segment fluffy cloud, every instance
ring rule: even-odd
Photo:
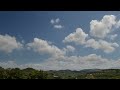
[[[56,19],[51,19],[50,23],[54,25],[52,26],[56,29],[62,29],[63,27],[60,23],[60,19],[58,18]]]
[[[59,58],[60,56],[60,58],[66,55],[66,53],[73,52],[75,51],[75,48],[73,46],[69,45],[66,46],[66,48],[60,49],[56,46],[54,45],[52,45],[52,43],[45,40],[40,39],[38,38],[34,38],[34,41],[30,43],[27,44],[27,46],[28,50],[32,49],[33,51],[38,52],[38,53],[44,55],[42,54],[47,54],[51,56],[52,57],[54,57]]]
[[[108,42],[104,40],[101,40],[101,39],[97,41],[94,39],[90,39],[86,40],[86,38],[88,35],[89,34],[85,34],[82,30],[82,29],[79,28],[76,30],[77,31],[72,33],[66,37],[65,38],[63,41],[65,43],[69,42],[73,42],[78,45],[85,45],[85,47],[90,47],[96,50],[99,49],[103,50],[105,53],[110,53],[114,51],[118,46],[119,48],[119,45],[118,44],[114,42],[115,43]],[[113,38],[117,37],[116,36],[116,34],[111,37]]]
[[[86,41],[86,43],[85,47],[91,47],[95,49],[99,49],[100,47],[99,42],[98,42],[93,39],[90,39]]]
[[[66,46],[66,47],[68,51],[74,52],[75,50],[75,48],[73,46],[69,45]]]
[[[53,45],[52,45],[48,42],[45,40],[40,39],[38,38],[34,38],[34,41],[30,43],[27,44],[27,45],[29,49],[33,49],[34,51],[39,53],[42,54],[48,54],[52,56],[57,56],[64,55],[64,52],[57,47]]]
[[[7,53],[11,53],[14,49],[18,49],[22,48],[23,45],[19,42],[17,42],[15,37],[10,36],[6,34],[7,35],[0,35],[0,51],[6,52]]]
[[[75,50],[75,48],[73,46],[69,45],[67,45],[65,49],[64,47],[63,50],[66,52],[74,52]]]
[[[23,69],[24,68],[30,67],[40,70],[38,69],[49,70],[61,70],[68,69],[72,70],[91,69],[96,68],[100,69],[104,69],[117,67],[117,69],[120,65],[120,59],[116,60],[109,60],[100,56],[101,55],[92,54],[85,56],[67,56],[66,52],[67,53],[76,51],[75,50],[74,46],[68,45],[65,48],[61,49],[51,43],[51,42],[37,38],[33,38],[35,39],[31,42],[27,44],[27,48],[39,53],[40,54],[47,54],[51,56],[46,60],[40,63],[29,63],[21,65],[17,65],[16,63],[12,61],[4,62],[0,62],[0,66],[7,68],[11,67],[12,68],[18,67]],[[109,53],[115,51],[116,48],[120,46],[115,42],[110,42],[103,40],[104,38],[114,30],[114,28],[119,28],[120,26],[120,21],[117,21],[115,16],[113,15],[105,15],[102,20],[98,21],[99,20],[92,20],[90,23],[90,34],[95,37],[97,37],[97,39],[95,38],[87,38],[88,36],[81,28],[77,28],[75,32],[72,33],[65,37],[66,38],[62,41],[65,43],[69,43],[73,42],[77,45],[84,45],[85,47],[89,47],[94,49],[96,50],[100,49],[104,51],[105,53]],[[12,37],[8,35],[2,36],[4,35],[0,35],[0,50],[4,51],[5,52],[11,52],[15,49],[20,49],[22,46],[23,45],[19,42],[17,42],[15,37]],[[63,26],[60,26],[60,19],[58,18],[54,20],[54,19],[51,20],[51,24],[55,27],[53,28],[60,28]],[[110,35],[110,39],[113,40],[117,37],[117,34],[113,34],[115,35]],[[101,39],[98,39],[99,38]],[[24,42],[23,43],[24,45]]]
[[[71,42],[74,42],[76,44],[84,44],[85,42],[85,40],[88,36],[89,35],[84,32],[83,31],[81,28],[77,28],[76,30],[77,31],[70,34],[66,37],[65,38],[63,41],[65,43],[69,42],[67,43]]]
[[[96,20],[92,20],[90,23],[90,34],[95,37],[103,39],[110,33],[115,29],[113,28],[119,28],[120,26],[120,21],[118,21],[116,20],[116,16],[112,15],[105,15],[102,19],[101,21]]]
[[[72,33],[65,37],[66,38],[62,41],[65,43],[69,43],[72,42],[76,44],[77,45],[84,45],[86,47],[90,47],[96,50],[99,49],[103,50],[105,53],[110,53],[114,51],[115,51],[116,48],[120,46],[115,42],[109,42],[105,40],[101,39],[94,39],[89,37],[89,39],[87,38],[88,36],[89,35],[85,33],[81,28],[77,28],[75,32]],[[91,31],[89,31],[93,34],[91,35],[97,35],[97,37],[101,38],[102,38],[106,37],[107,34],[112,31],[112,26],[115,24],[119,25],[118,24],[116,20],[116,17],[112,15],[105,15],[101,21],[99,21],[95,20],[91,21]],[[112,35],[108,35],[107,38],[109,36],[109,39],[114,40],[117,36],[117,34]],[[118,26],[117,27],[118,29]],[[100,34],[100,37],[99,36]]]
[[[120,46],[116,43],[110,43],[106,41],[102,40],[97,41],[93,39],[90,39],[86,42],[85,47],[91,47],[95,49],[100,49],[104,51],[105,53],[109,53],[114,51],[116,47],[118,47]]]

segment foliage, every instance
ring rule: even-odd
[[[30,68],[22,69],[22,70],[18,68],[14,68],[10,69],[12,68],[5,69],[1,67],[0,68],[0,79],[120,79],[120,70],[118,69],[114,69],[98,70],[91,70],[75,71],[67,70],[51,71],[35,70],[36,69]]]

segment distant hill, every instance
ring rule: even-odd
[[[102,69],[85,69],[78,72],[83,73],[92,73],[100,71],[102,71]]]
[[[5,69],[1,67],[0,68],[0,79],[120,79],[120,69],[87,69],[78,71],[70,70],[52,70],[46,71],[40,70],[36,70],[32,68],[28,68],[24,69],[14,68],[15,69],[11,68]]]
[[[102,69],[86,69],[78,71],[74,70],[51,70],[47,72],[55,72],[68,73],[72,73],[70,72],[74,73],[72,72],[77,73],[91,73],[95,72],[102,71]]]

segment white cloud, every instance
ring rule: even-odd
[[[65,38],[63,41],[65,43],[71,43],[72,42],[76,44],[77,45],[85,45],[85,47],[90,47],[96,50],[99,49],[103,50],[105,53],[110,53],[114,51],[115,51],[116,48],[120,46],[115,42],[114,43],[106,41],[106,40],[99,39],[95,40],[97,39],[93,39],[89,37],[89,39],[87,38],[88,36],[89,35],[84,32],[83,31],[81,28],[77,28],[76,31],[76,32],[71,33],[67,36]],[[113,34],[115,35],[108,35],[111,40],[114,40],[117,36],[117,34]],[[105,23],[106,22],[107,24],[107,19],[105,19],[109,17],[108,16],[104,16],[103,20],[101,21]],[[108,24],[107,28],[108,26],[110,29],[111,25],[112,24]],[[115,21],[111,19],[109,19],[112,21]]]
[[[54,28],[58,29],[62,29],[64,27],[61,25],[54,25]]]
[[[84,32],[83,31],[81,28],[77,28],[76,30],[77,31],[70,34],[66,37],[65,38],[63,41],[65,43],[69,42],[67,43],[71,42],[74,42],[76,44],[84,44],[85,42],[85,40],[88,36],[89,35]]]
[[[60,21],[60,19],[58,18],[54,21],[57,23],[61,22]]]
[[[7,53],[11,53],[14,49],[18,49],[22,48],[23,45],[19,42],[17,42],[15,37],[10,36],[6,34],[7,35],[0,35],[0,51],[6,52]]]
[[[0,66],[4,68],[14,68],[19,67],[18,64],[17,65],[15,61],[8,61],[6,62],[0,62]]]
[[[69,56],[56,57],[52,57],[48,59],[43,62],[39,63],[28,63],[20,65],[16,64],[16,63],[11,61],[9,62],[10,61],[6,62],[0,62],[0,66],[4,67],[5,68],[10,68],[8,67],[14,68],[18,67],[22,69],[29,67],[40,70],[40,69],[45,70],[64,70],[68,69],[73,70],[91,69],[103,69],[116,68],[120,68],[119,65],[120,67],[120,62],[119,58],[118,60],[111,60],[104,58],[103,58],[99,55],[93,54],[89,54],[91,55],[83,56],[71,56],[67,57]]]
[[[96,20],[92,20],[90,23],[90,34],[95,37],[103,39],[116,28],[119,28],[120,26],[120,21],[118,21],[116,20],[116,16],[112,15],[105,15],[102,19],[101,21]]]
[[[99,49],[100,47],[100,46],[99,42],[94,40],[95,39],[90,39],[86,41],[85,47],[91,47],[95,49]]]
[[[101,49],[105,51],[103,52],[109,53],[114,51],[115,49],[116,48],[120,46],[116,43],[109,43],[103,40],[99,40],[100,46]]]
[[[110,35],[110,39],[113,40],[119,35],[115,34],[114,35]]]
[[[93,39],[90,39],[86,42],[85,47],[91,47],[95,49],[100,49],[104,51],[105,53],[109,53],[114,51],[116,47],[118,47],[120,46],[116,43],[110,43],[106,41],[102,40],[97,41]]]
[[[64,70],[68,69],[71,70],[75,70],[90,69],[106,69],[113,68],[115,67],[120,68],[119,65],[120,67],[120,60],[109,60],[105,58],[102,58],[99,54],[99,56],[95,54],[89,54],[91,55],[80,57],[82,56],[77,56],[79,57],[75,56],[65,57],[57,59],[58,58],[54,59],[56,58],[51,58],[42,63],[36,64],[32,64],[32,63],[30,64],[22,65],[22,67],[29,67],[27,66],[40,70],[40,69],[45,70]]]
[[[27,44],[28,48],[28,49],[32,49],[36,52],[40,53],[41,54],[48,54],[54,56],[58,56],[59,54],[59,56],[64,54],[64,52],[57,47],[53,45],[52,45],[45,40],[40,39],[38,38],[34,38],[34,41],[32,42]]]
[[[116,26],[114,27],[119,28],[120,26],[120,19],[116,24]]]
[[[68,51],[74,52],[75,50],[75,48],[73,46],[69,45],[66,46],[66,47]]]
[[[10,67],[15,68],[13,67],[18,67],[23,68],[30,67],[40,70],[38,69],[49,70],[56,70],[67,69],[74,70],[89,69],[96,68],[101,69],[105,69],[113,67],[119,67],[120,65],[120,59],[116,60],[109,60],[100,56],[101,55],[92,54],[85,56],[67,56],[67,54],[65,53],[73,52],[76,50],[73,46],[69,45],[68,44],[65,48],[61,49],[51,43],[51,42],[37,38],[34,38],[33,42],[31,42],[27,44],[27,48],[30,50],[31,49],[36,52],[40,54],[47,54],[51,56],[46,60],[43,61],[43,62],[35,64],[36,63],[29,63],[21,65],[17,65],[16,63],[11,61],[5,62],[0,62],[0,66],[7,67],[7,68]],[[84,45],[85,47],[89,47],[94,49],[97,50],[102,50],[106,53],[109,53],[115,51],[116,48],[120,46],[115,42],[110,42],[103,40],[103,39],[115,29],[112,28],[119,28],[120,26],[120,21],[117,21],[115,16],[113,15],[105,15],[101,21],[96,20],[92,20],[90,23],[90,34],[95,37],[97,37],[97,39],[87,38],[88,36],[81,28],[77,28],[76,31],[72,33],[65,37],[66,38],[62,41],[65,43],[69,43],[73,42],[77,45]],[[4,51],[5,52],[11,52],[15,49],[18,49],[22,47],[22,44],[19,42],[17,42],[15,37],[12,37],[8,35],[2,36],[4,35],[0,35],[0,50]],[[53,18],[51,21],[51,25],[52,23],[54,27],[54,29],[56,24],[57,28],[61,28],[63,26],[60,26],[60,19],[58,18],[54,20]],[[117,34],[113,34],[115,35],[110,35],[110,39],[113,40],[117,37]],[[98,39],[99,38],[101,39]]]
[[[112,32],[118,28],[120,27],[120,20],[117,20],[115,15],[106,15],[104,16],[103,16],[102,20],[98,21],[99,20],[92,20],[90,23],[90,34],[95,37],[102,39],[106,38],[107,36],[110,40],[114,40],[117,36],[117,34],[112,35]],[[106,40],[100,40],[96,41],[93,39],[91,39],[86,42],[86,47],[91,47],[95,49],[102,49],[104,52],[109,53],[114,51],[116,47],[120,47],[119,46],[117,43],[113,43],[105,41]]]
[[[60,22],[60,19],[58,18],[56,19],[51,19],[50,23],[52,24],[56,24]]]
[[[62,29],[63,27],[60,23],[60,19],[58,18],[56,19],[51,19],[50,23],[54,25],[52,26],[56,29]]]
[[[52,24],[56,23],[55,22],[53,19],[49,22]]]
[[[65,49],[64,47],[63,50],[66,52],[74,52],[75,50],[75,48],[73,46],[69,45],[67,45]]]
[[[117,47],[118,47],[120,46],[116,43],[112,43],[112,46]]]
[[[100,21],[98,20],[92,20],[90,23],[90,35],[94,36],[95,37],[99,38],[98,40],[94,39],[90,39],[86,40],[88,36],[89,35],[85,33],[81,28],[77,28],[75,32],[72,33],[65,37],[66,38],[62,41],[65,43],[69,43],[73,42],[77,45],[85,45],[85,47],[90,47],[94,49],[100,49],[104,51],[105,53],[109,53],[114,51],[118,46],[119,48],[119,46],[115,41],[114,43],[105,41],[106,40],[100,40],[103,39],[108,35],[111,40],[114,40],[117,36],[117,34],[111,35],[113,34],[110,34],[113,30],[120,27],[120,20],[118,20],[117,21],[116,16],[112,15],[105,15]],[[38,46],[35,45],[36,41],[35,38],[33,43],[29,43],[29,45],[28,49],[33,48],[34,50],[35,51],[41,53],[41,50],[43,50],[42,53],[44,52],[49,53],[54,53],[53,51],[56,47],[56,51],[61,52],[65,54],[65,51],[69,50],[67,49],[69,48],[64,48],[64,50],[61,50],[57,47],[48,43],[49,42],[45,41],[47,44],[45,45],[47,46],[43,48],[45,49],[42,49]],[[50,19],[52,20],[50,21],[54,28],[59,29],[63,28],[63,26],[58,23],[60,23],[60,19],[58,18],[54,19]]]

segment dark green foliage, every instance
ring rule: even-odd
[[[0,68],[0,79],[120,79],[120,69],[116,69],[100,70],[88,70],[76,71],[66,70],[52,71],[48,71],[36,70],[32,68],[27,68],[22,70],[18,68],[10,69],[12,68],[5,69],[1,67]]]
[[[47,79],[47,72],[45,71],[40,70],[40,71],[30,68],[28,68],[21,70],[18,68],[13,69],[7,68],[9,69],[4,69],[0,67],[0,79]]]

